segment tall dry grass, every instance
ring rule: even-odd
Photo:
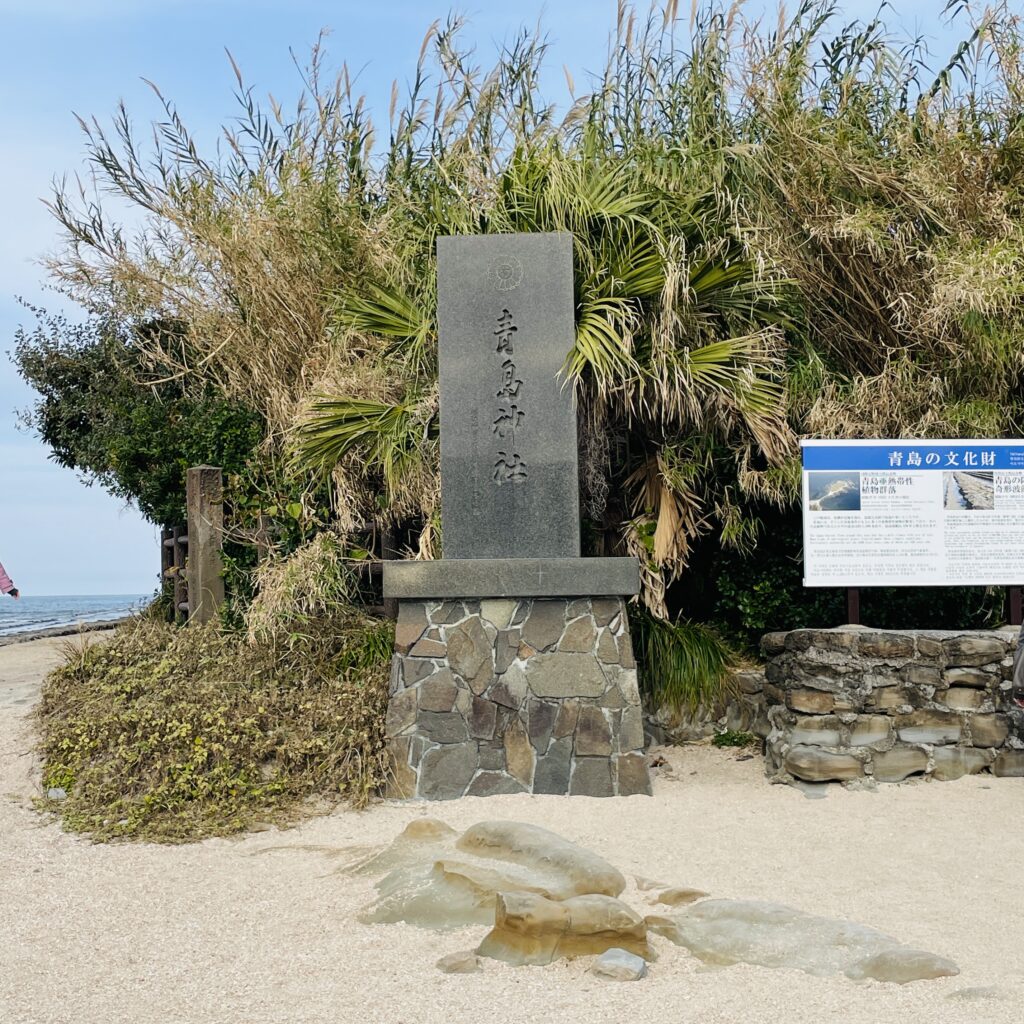
[[[83,121],[89,165],[101,184],[144,212],[144,229],[130,237],[117,231],[97,198],[60,189],[52,202],[67,243],[49,265],[56,283],[89,307],[132,321],[158,316],[186,324],[189,345],[145,351],[153,375],[197,374],[261,412],[268,424],[267,451],[280,460],[298,448],[311,472],[333,474],[339,521],[349,533],[398,531],[410,550],[432,553],[437,533],[436,347],[433,243],[438,234],[566,229],[576,235],[577,344],[565,368],[580,401],[584,497],[595,551],[630,550],[642,556],[647,604],[665,615],[667,587],[684,572],[694,546],[709,534],[740,549],[758,543],[757,503],[790,501],[795,493],[795,436],[803,434],[1007,434],[1021,431],[1022,219],[1024,88],[1021,17],[1008,2],[947,4],[965,45],[937,59],[876,23],[847,25],[831,0],[805,0],[779,21],[750,22],[741,3],[698,2],[682,12],[674,2],[646,13],[621,4],[604,72],[579,86],[572,108],[560,115],[539,93],[547,46],[542,36],[524,31],[486,68],[463,43],[457,18],[428,31],[404,103],[394,91],[387,130],[375,128],[345,66],[333,75],[321,43],[314,48],[293,110],[258,100],[238,73],[239,125],[227,132],[223,157],[202,154],[169,100],[151,146],[141,143],[122,109],[110,127]]]

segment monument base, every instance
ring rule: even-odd
[[[625,604],[619,597],[562,597],[400,601],[387,721],[394,773],[389,795],[402,798],[441,799],[519,792],[597,796],[651,794],[643,747],[643,722]]]

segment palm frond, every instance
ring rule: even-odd
[[[428,372],[429,368],[425,363],[428,349],[435,336],[434,319],[426,308],[395,287],[370,284],[361,292],[343,293],[336,301],[333,308],[335,322],[339,327],[359,333],[394,339],[397,344],[388,349],[386,354],[397,353],[407,361],[415,374]]]
[[[591,297],[581,301],[577,320],[575,344],[566,361],[564,371],[569,381],[578,384],[589,370],[599,390],[609,392],[621,387],[640,370],[631,353],[633,333],[639,321],[636,305],[631,299],[619,297]]]
[[[744,413],[766,416],[776,413],[783,407],[784,389],[779,383],[763,373],[765,367],[757,362],[764,354],[763,338],[760,334],[740,337],[726,338],[683,353],[682,364],[694,387],[731,396]]]
[[[296,432],[295,460],[297,468],[319,475],[326,475],[347,456],[358,454],[369,468],[380,472],[391,496],[399,490],[403,475],[420,457],[421,448],[432,432],[431,420],[424,423],[423,412],[416,403],[390,404],[360,399],[322,397],[313,403],[310,415],[301,423]]]
[[[431,322],[423,307],[395,288],[370,284],[362,294],[346,293],[339,297],[334,306],[335,315],[339,324],[357,331],[406,340],[416,339],[431,328]]]

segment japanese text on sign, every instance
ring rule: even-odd
[[[1015,585],[1024,582],[1024,440],[916,440],[823,441],[802,441],[802,495],[804,550],[804,582],[806,586],[943,585]]]
[[[494,397],[500,400],[491,426],[502,446],[497,451],[497,458],[494,464],[493,478],[497,485],[522,483],[528,479],[527,466],[516,449],[515,433],[522,423],[525,416],[517,401],[523,381],[518,378],[514,358],[514,341],[518,328],[509,309],[503,308],[497,322],[497,327],[493,333],[497,339],[496,351],[499,356],[506,356],[500,366],[500,386]]]

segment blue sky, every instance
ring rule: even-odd
[[[141,78],[153,80],[178,107],[201,141],[214,142],[218,126],[233,115],[234,77],[223,50],[230,49],[250,84],[285,101],[298,91],[288,47],[303,57],[323,27],[331,31],[326,44],[333,62],[347,61],[374,111],[386,112],[392,80],[411,75],[426,27],[449,10],[445,3],[405,0],[315,2],[311,0],[176,0],[0,0],[0,137],[4,141],[0,175],[0,559],[26,594],[146,593],[155,588],[159,557],[155,530],[133,510],[48,461],[45,447],[16,428],[15,411],[33,400],[6,357],[18,324],[32,322],[15,297],[78,317],[56,294],[44,290],[45,273],[35,261],[59,244],[55,226],[41,203],[54,177],[83,169],[81,137],[72,112],[107,119],[122,98],[139,126],[158,116],[155,99]],[[578,86],[603,63],[609,30],[614,26],[616,0],[519,0],[513,3],[478,3],[459,6],[470,18],[468,37],[476,41],[482,61],[489,61],[496,44],[524,24],[533,25],[540,16],[551,41],[550,68],[569,67]],[[956,35],[939,18],[944,0],[893,0],[884,19],[903,34],[926,36],[941,56],[950,53]],[[878,1],[848,0],[842,5],[846,20],[874,15]],[[748,0],[748,16],[777,11],[777,4]]]

